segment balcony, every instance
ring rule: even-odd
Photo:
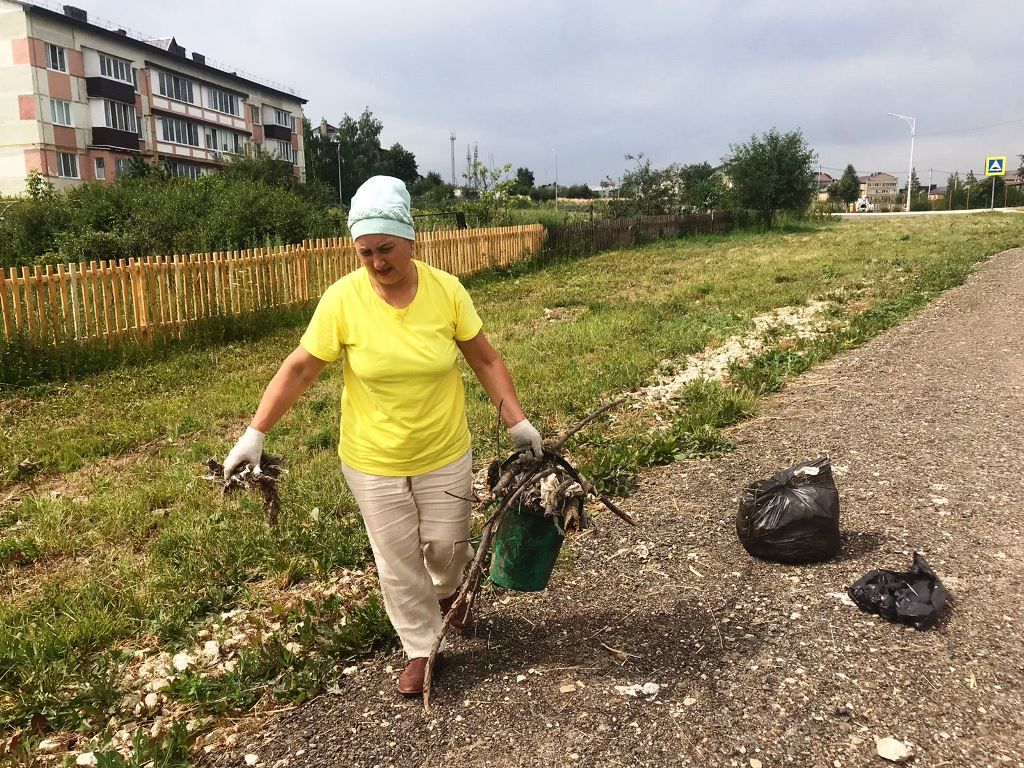
[[[88,97],[104,98],[128,104],[135,105],[136,97],[134,87],[130,84],[102,77],[87,77],[86,82],[86,89]]]
[[[268,124],[263,125],[264,135],[266,139],[275,139],[287,142],[290,142],[292,134],[290,128],[274,124]]]
[[[94,127],[92,130],[92,145],[112,147],[135,151],[139,151],[140,147],[139,137],[137,133],[128,131],[123,131],[105,127]]]

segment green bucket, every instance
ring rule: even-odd
[[[518,591],[541,591],[547,586],[564,539],[553,520],[529,509],[516,507],[506,513],[495,536],[494,550],[489,575],[491,581],[501,586]]]

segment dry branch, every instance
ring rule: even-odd
[[[429,655],[425,673],[423,696],[424,712],[429,714],[433,672],[437,656],[454,616],[463,615],[471,610],[483,579],[485,561],[490,551],[493,538],[507,512],[516,507],[525,507],[551,518],[563,533],[579,531],[589,526],[583,503],[588,495],[594,495],[611,511],[631,525],[635,524],[632,516],[620,509],[604,495],[597,492],[594,487],[560,452],[566,441],[602,414],[624,401],[620,399],[599,408],[546,447],[542,459],[537,459],[530,453],[514,453],[501,462],[494,461],[488,469],[488,483],[492,495],[478,510],[481,514],[497,504],[497,510],[484,522],[478,547],[465,579],[454,601],[443,619],[441,629]]]
[[[282,463],[283,457],[270,455],[263,453],[259,465],[243,464],[225,481],[223,474],[223,465],[211,458],[204,463],[211,473],[202,478],[222,485],[222,493],[226,495],[240,489],[258,491],[262,498],[265,519],[272,526],[277,524],[280,511],[280,498],[276,483],[284,471]]]

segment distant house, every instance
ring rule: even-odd
[[[895,176],[882,172],[877,172],[872,174],[859,177],[861,197],[876,205],[894,205],[898,198],[898,182]]]
[[[943,186],[933,186],[928,195],[928,199],[931,201],[937,201],[945,199],[947,192],[947,187]]]
[[[826,173],[819,172],[815,174],[815,180],[818,202],[828,202],[828,197],[829,189],[835,180],[832,176]]]

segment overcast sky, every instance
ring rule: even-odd
[[[881,170],[907,175],[910,128],[887,111],[918,117],[914,162],[924,184],[932,167],[940,184],[951,169],[981,171],[986,154],[1009,154],[1011,169],[1024,149],[1024,100],[1020,83],[1024,68],[1024,1],[946,0],[693,2],[519,0],[504,4],[483,1],[302,3],[254,0],[244,4],[178,0],[171,4],[118,0],[77,0],[89,13],[153,36],[173,35],[186,49],[296,88],[308,101],[305,114],[315,123],[370,109],[384,124],[383,144],[398,142],[415,153],[422,174],[435,169],[450,178],[450,131],[455,130],[457,173],[464,168],[467,143],[478,143],[481,161],[532,168],[539,184],[553,179],[556,149],[560,185],[619,176],[628,165],[624,154],[644,152],[658,167],[673,162],[719,162],[733,144],[776,125],[781,130],[801,129],[826,171],[836,175],[851,161],[861,174]]]

